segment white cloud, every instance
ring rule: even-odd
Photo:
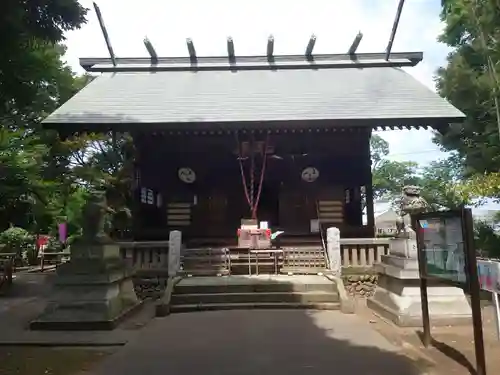
[[[388,41],[399,0],[286,0],[255,0],[251,1],[221,0],[208,1],[198,0],[169,1],[161,0],[143,0],[139,2],[130,0],[99,0],[98,4],[102,12],[116,56],[125,57],[148,56],[141,40],[146,36],[152,41],[159,55],[168,56],[187,56],[185,38],[193,38],[198,55],[220,55],[226,53],[226,36],[231,35],[235,41],[235,50],[238,55],[261,54],[265,52],[267,37],[272,33],[275,38],[275,54],[295,54],[304,52],[309,36],[313,33],[317,34],[316,53],[344,53],[359,30],[365,33],[358,52],[380,52],[384,50]],[[436,39],[442,28],[439,18],[439,2],[432,0],[415,0],[406,2],[392,51],[424,51],[424,62],[407,71],[433,90],[433,75],[438,66],[443,63],[448,51],[445,47],[437,43]],[[67,62],[76,70],[81,72],[78,63],[79,57],[104,57],[108,54],[91,0],[79,0],[83,5],[91,9],[88,16],[89,22],[81,29],[67,34]],[[392,158],[396,160],[413,160],[424,164],[443,156],[431,141],[431,131],[388,131],[381,134],[390,143]]]

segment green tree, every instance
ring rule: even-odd
[[[415,162],[403,162],[391,161],[386,158],[389,154],[389,144],[378,135],[373,135],[371,141],[373,190],[375,199],[386,199],[392,201],[400,196],[403,186],[408,185],[419,185],[422,189],[422,195],[433,209],[451,209],[470,202],[478,196],[471,193],[472,187],[461,183],[464,172],[463,161],[456,152],[446,159],[432,162],[425,167],[421,167]],[[478,190],[478,183],[473,187]]]
[[[457,187],[460,186],[463,176],[463,164],[460,158],[457,154],[453,154],[449,157],[441,160],[435,161],[424,167],[420,171],[418,184],[422,187],[422,195],[434,210],[447,209],[453,209],[463,205],[469,204],[472,200],[472,196],[463,194]]]
[[[25,1],[7,0],[2,2],[2,10],[0,14],[0,95],[0,123],[4,126],[11,125],[22,126],[28,121],[39,119],[43,112],[52,110],[44,106],[47,100],[52,101],[51,95],[57,97],[65,96],[62,90],[60,70],[62,63],[58,60],[62,54],[61,47],[56,45],[64,39],[64,32],[80,27],[84,23],[87,10],[80,5],[77,0],[41,0]],[[69,81],[72,75],[67,75]]]
[[[498,104],[499,87],[498,80],[500,52],[500,7],[497,1],[491,0],[443,0],[441,17],[446,26],[440,40],[454,49],[447,58],[447,66],[438,70],[437,85],[439,93],[464,112],[467,118],[464,124],[456,125],[445,135],[437,135],[435,141],[447,150],[456,150],[465,162],[466,175],[496,172],[500,171],[500,152]]]
[[[54,132],[42,131],[39,124],[45,116],[53,111],[82,87],[86,78],[76,77],[69,67],[60,60],[66,49],[60,43],[63,39],[64,32],[81,26],[85,21],[86,10],[75,0],[53,0],[19,1],[7,0],[0,15],[0,117],[0,230],[12,223],[34,230],[41,227],[48,228],[53,224],[55,209],[54,199],[62,189],[61,167],[67,164],[71,153]]]
[[[371,147],[372,173],[372,179],[374,199],[391,199],[400,195],[403,186],[409,184],[416,184],[418,181],[417,172],[418,164],[413,162],[400,162],[388,160],[387,157],[390,151],[388,142],[378,135],[372,135],[370,143]]]

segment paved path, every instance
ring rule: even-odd
[[[27,324],[42,313],[50,296],[52,286],[51,282],[55,275],[52,271],[45,273],[19,273],[7,295],[0,296],[0,346],[19,345],[48,345],[53,346],[76,345],[86,345],[90,346],[105,345],[115,346],[124,344],[134,339],[144,325],[151,321],[154,315],[154,304],[146,304],[140,312],[111,332],[105,331],[30,331]]]
[[[352,315],[345,315],[334,311],[279,310],[251,310],[247,311],[221,311],[175,314],[152,322],[142,330],[138,337],[99,364],[93,375],[181,374],[230,375],[256,374],[263,375],[333,374],[414,375],[419,373],[407,359],[398,353],[398,349],[371,328],[369,324]]]

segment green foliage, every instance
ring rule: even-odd
[[[59,57],[64,53],[63,47],[56,44],[63,40],[63,32],[80,27],[84,23],[87,10],[80,5],[77,0],[48,0],[16,1],[8,0],[2,2],[2,10],[0,14],[0,95],[0,122],[4,126],[9,125],[24,126],[26,122],[39,119],[43,112],[49,110],[50,102],[57,102],[57,98],[65,96],[65,90],[73,84],[68,81],[64,82],[60,79],[64,69]],[[71,78],[70,70],[66,68],[66,76]]]
[[[62,44],[64,32],[80,27],[85,21],[86,10],[75,0],[39,0],[22,2],[10,1],[2,5],[0,20],[0,115],[0,231],[14,225],[22,227],[33,233],[44,233],[57,235],[57,223],[67,222],[69,235],[78,237],[81,226],[81,209],[85,202],[87,190],[98,183],[110,186],[123,194],[115,193],[116,201],[123,206],[128,197],[122,197],[131,180],[126,169],[122,152],[131,143],[127,137],[114,138],[108,135],[87,135],[61,140],[56,132],[41,130],[40,121],[72,96],[93,78],[88,75],[76,76],[62,60],[65,48]]]
[[[372,177],[375,194],[375,198],[390,198],[401,194],[402,188],[404,185],[413,184],[418,184],[419,180],[417,173],[418,164],[414,162],[399,162],[387,160],[383,160],[379,165],[378,168],[373,171],[373,175]]]
[[[374,199],[384,199],[393,200],[400,196],[403,186],[408,185],[417,185],[422,187],[422,195],[434,209],[455,208],[462,204],[465,204],[469,202],[455,187],[462,177],[463,166],[460,159],[457,155],[453,155],[447,159],[433,162],[429,165],[420,169],[417,163],[409,161],[398,162],[385,159],[389,153],[389,144],[378,135],[373,135],[371,141],[372,171],[372,179],[374,195]]]
[[[493,226],[483,221],[476,221],[474,224],[474,228],[475,242],[476,248],[481,256],[491,258],[500,258],[500,237],[494,230]]]
[[[483,197],[489,197],[496,198],[497,202],[500,195],[500,173],[491,173],[487,174],[481,175],[476,175],[460,183],[456,188],[457,192],[464,198],[462,199],[470,200],[479,199]]]
[[[437,135],[435,141],[447,150],[456,150],[465,162],[466,175],[496,172],[500,171],[500,149],[498,111],[499,82],[498,77],[500,66],[500,8],[496,0],[443,0],[441,17],[446,26],[440,40],[454,48],[447,58],[447,66],[438,70],[437,85],[439,93],[464,112],[467,118],[464,124],[455,126],[443,136]]]
[[[389,153],[389,144],[381,137],[377,135],[372,135],[370,142],[371,148],[372,170],[372,179],[374,199],[392,199],[400,194],[403,186],[407,184],[413,184],[417,182],[416,174],[418,165],[413,162],[398,162],[385,159]]]
[[[33,247],[34,245],[34,238],[29,232],[22,228],[16,227],[11,227],[6,230],[0,233],[0,244],[3,244],[2,252],[13,253],[20,253],[27,250],[30,246]]]
[[[452,209],[472,203],[472,197],[463,195],[457,187],[461,185],[463,170],[461,159],[455,154],[446,159],[432,162],[427,166],[422,169],[419,178],[418,185],[422,187],[422,195],[433,209],[437,210],[444,209]]]

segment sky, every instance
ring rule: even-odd
[[[157,0],[97,0],[116,56],[121,57],[149,57],[143,43],[144,36],[150,38],[159,56],[188,56],[185,38],[192,38],[198,55],[227,55],[226,38],[232,35],[235,45],[236,55],[248,55],[265,54],[268,35],[275,37],[275,54],[302,54],[312,33],[317,36],[314,53],[345,53],[359,30],[365,34],[357,52],[383,52],[387,46],[399,0],[254,0],[250,1],[226,0],[185,0],[179,1]],[[431,90],[435,90],[434,78],[437,68],[445,65],[449,47],[438,42],[437,38],[443,28],[440,18],[440,0],[407,0],[404,6],[392,52],[411,52],[420,51],[424,53],[424,60],[415,67],[405,69]],[[415,161],[422,165],[446,156],[432,141],[432,130],[396,130],[377,133],[390,143],[390,160]],[[66,61],[76,72],[84,73],[78,62],[80,57],[109,57],[108,53],[91,0],[79,0],[82,5],[89,8],[88,23],[78,30],[66,33]]]

